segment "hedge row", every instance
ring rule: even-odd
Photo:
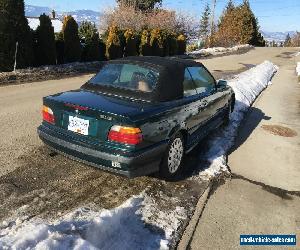
[[[168,56],[181,55],[185,53],[186,49],[186,39],[184,35],[180,34],[173,33],[158,29],[148,30],[144,30],[140,33],[135,32],[131,29],[125,30],[119,30],[117,26],[113,26],[108,29],[107,33],[106,44],[106,56],[108,60],[120,58],[124,56],[135,56],[139,55],[144,56]]]
[[[140,34],[131,29],[125,30],[121,30],[114,26],[110,27],[104,35],[104,42],[100,37],[96,27],[92,22],[82,22],[80,28],[72,16],[64,16],[62,32],[55,34],[50,18],[44,14],[39,17],[40,23],[36,31],[30,31],[29,41],[26,51],[31,57],[24,56],[24,49],[22,44],[20,44],[17,53],[17,68],[22,68],[30,66],[36,66],[51,65],[75,62],[83,62],[108,60],[130,56],[171,56],[184,54],[186,50],[186,39],[184,35],[174,33],[159,29],[143,30]],[[12,46],[11,53],[6,53],[3,57],[0,49],[0,71],[12,71],[14,60],[15,44],[11,42],[9,46]]]
[[[57,60],[57,64],[67,63],[74,62],[80,62],[101,61],[105,60],[105,45],[99,37],[99,35],[95,26],[92,22],[83,21],[79,27],[75,20],[72,16],[66,16],[64,19],[62,32],[57,34],[55,39]]]

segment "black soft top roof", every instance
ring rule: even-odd
[[[145,56],[136,56],[134,57],[126,57],[121,59],[113,60],[109,61],[108,64],[136,64],[145,67],[151,68],[159,73],[159,78],[157,84],[152,92],[145,92],[129,90],[121,89],[104,89],[103,91],[112,93],[116,95],[130,97],[137,99],[141,99],[149,101],[160,101],[158,102],[169,101],[179,99],[183,97],[183,88],[184,72],[186,67],[198,66],[202,66],[202,64],[198,62],[192,60],[182,59],[174,57],[167,57]],[[103,88],[107,88],[104,85]]]
[[[169,57],[149,56],[128,56],[130,57],[125,57],[120,59],[109,61],[112,62],[117,62],[128,61],[132,62],[134,61],[143,64],[143,63],[148,64],[165,67],[175,67],[179,66],[188,67],[198,65],[202,65],[202,64],[193,60],[186,59],[182,59],[177,57]]]

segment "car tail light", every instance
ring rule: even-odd
[[[128,144],[132,145],[136,145],[142,142],[142,134],[140,129],[138,128],[129,127],[117,126],[113,126],[110,130],[108,136],[108,140],[113,141],[120,143]]]
[[[47,106],[43,106],[42,112],[43,118],[43,120],[52,124],[56,123],[55,122],[53,111],[48,107]]]

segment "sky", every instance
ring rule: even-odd
[[[250,0],[251,7],[254,13],[257,17],[262,30],[265,31],[289,31],[300,30],[300,0]],[[58,0],[25,0],[25,4],[29,5],[44,6],[63,11],[68,11],[82,9],[88,9],[100,12],[108,8],[116,6],[116,1],[112,0]],[[212,0],[163,0],[163,7],[191,14],[198,20],[204,8],[207,3],[211,4]],[[216,19],[221,14],[224,7],[227,4],[228,0],[216,0]],[[242,0],[236,0],[234,1],[237,5],[242,2]]]

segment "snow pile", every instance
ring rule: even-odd
[[[209,149],[201,157],[211,165],[198,175],[203,179],[211,179],[212,177],[224,172],[228,171],[226,163],[226,154],[233,145],[240,124],[245,114],[258,95],[269,85],[271,84],[270,80],[277,71],[279,67],[268,61],[266,61],[261,64],[253,68],[238,75],[233,79],[228,81],[228,85],[232,87],[235,93],[236,103],[233,111],[230,117],[230,125],[212,135],[212,138],[208,141]]]
[[[296,72],[299,77],[300,75],[300,62],[298,62],[296,68]]]
[[[9,223],[5,222],[0,227],[0,249],[78,249],[161,249],[168,249],[169,243],[174,233],[178,229],[181,220],[186,219],[186,215],[183,208],[179,207],[169,213],[160,211],[152,198],[143,193],[138,196],[134,196],[117,208],[109,210],[103,210],[99,212],[92,211],[86,208],[81,208],[73,212],[66,215],[59,220],[52,222],[48,222],[40,220],[32,220],[28,221],[20,219]],[[155,214],[155,219],[151,218]]]
[[[199,55],[199,56],[203,55],[207,56],[212,55],[219,55],[227,53],[235,52],[239,50],[248,49],[254,47],[248,44],[244,44],[246,45],[239,45],[232,47],[228,48],[222,47],[217,47],[202,49],[197,50],[187,53],[188,55],[192,55],[194,56]]]

